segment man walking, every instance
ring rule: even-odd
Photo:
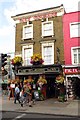
[[[15,105],[16,104],[16,100],[18,100],[19,104],[20,102],[19,97],[20,91],[18,83],[15,88],[14,101]]]

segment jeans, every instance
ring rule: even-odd
[[[20,98],[19,100],[20,96],[19,98],[19,93],[16,94],[15,92],[14,98],[14,102],[15,104],[17,99],[20,104]]]

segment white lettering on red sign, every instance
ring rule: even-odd
[[[76,68],[71,69],[73,68],[69,69],[64,69],[64,73],[76,73],[80,72],[80,70],[79,70]]]

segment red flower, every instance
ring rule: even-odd
[[[12,58],[11,63],[13,66],[14,64],[14,60]]]

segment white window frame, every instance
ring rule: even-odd
[[[53,43],[51,42],[44,42],[46,43],[42,42],[42,55],[43,61],[44,59],[44,53],[43,53],[45,45],[47,47],[48,46],[52,46],[52,55],[51,64],[55,64],[54,63],[54,41]],[[50,63],[48,63],[46,64],[45,61],[43,63],[44,65],[49,65],[48,64],[50,65]]]
[[[25,54],[24,53],[25,49],[31,48],[32,49],[32,53],[31,57],[33,54],[33,44],[28,44],[24,46],[22,46],[22,57],[24,62],[23,65],[29,65],[27,64],[26,63],[25,58],[24,60]],[[28,64],[31,65],[33,64]]]
[[[26,24],[28,25],[24,25],[23,28],[23,38],[21,39],[29,39],[33,38],[33,24]],[[29,37],[26,37],[25,34],[25,28],[28,28],[26,27],[31,27],[31,29],[30,33],[31,33]],[[27,33],[26,32],[26,34],[27,34]]]
[[[72,63],[73,65],[77,65],[80,64],[78,60],[78,56],[79,58],[78,53],[78,49],[80,49],[80,47],[72,47],[71,50],[71,57]],[[74,59],[73,50],[76,49],[77,49],[77,63],[74,63]]]
[[[42,37],[49,36],[53,36],[54,35],[53,22],[54,21],[45,21],[47,22],[42,22]],[[45,36],[44,28],[44,24],[48,24],[51,23],[51,27],[52,27],[50,31],[50,34],[46,34]],[[46,29],[46,31],[47,31],[47,30]]]
[[[70,38],[79,37],[80,37],[80,28],[78,24],[80,24],[80,22],[73,22],[71,23],[70,24]],[[72,26],[73,24],[74,26],[75,27]],[[75,26],[76,25],[78,26]]]

